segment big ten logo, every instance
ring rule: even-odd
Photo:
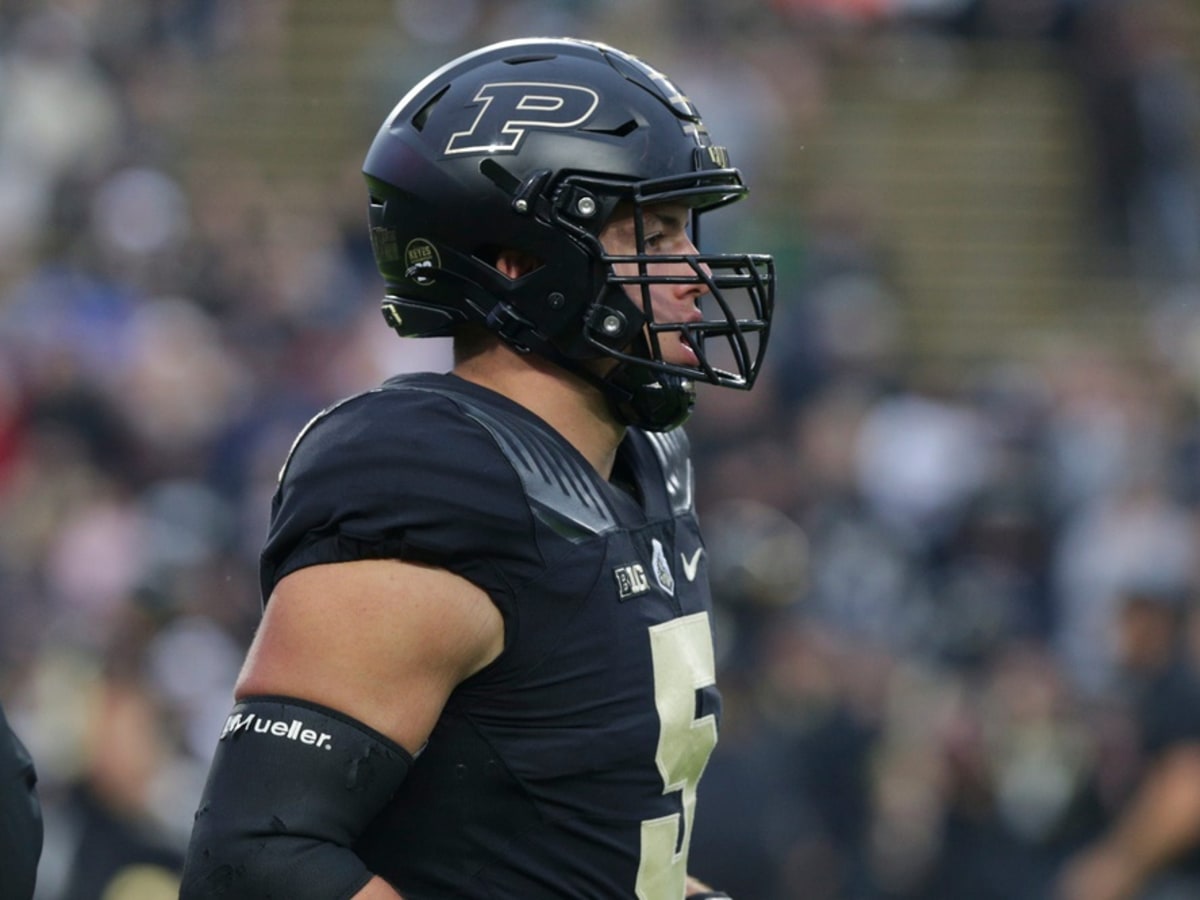
[[[640,563],[632,563],[614,568],[614,576],[616,580],[618,592],[618,597],[621,601],[646,592],[651,588],[644,568]]]

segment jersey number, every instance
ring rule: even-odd
[[[661,723],[655,761],[663,781],[664,793],[681,792],[682,816],[678,813],[641,822],[641,856],[635,892],[639,900],[680,900],[684,895],[687,871],[687,853],[691,835],[698,782],[717,739],[716,718],[711,714],[696,718],[696,690],[715,684],[715,667],[708,613],[702,612],[650,627],[650,635],[656,705]]]

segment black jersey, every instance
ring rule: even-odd
[[[356,843],[355,851],[409,900],[436,898],[629,898],[681,900],[697,783],[717,738],[720,701],[715,685],[705,554],[695,519],[686,438],[681,430],[656,435],[630,429],[619,450],[616,483],[605,482],[574,448],[536,416],[505,398],[449,374],[399,377],[325,411],[299,436],[281,478],[262,564],[264,597],[285,574],[308,565],[366,558],[392,558],[438,564],[487,591],[505,619],[505,645],[499,659],[457,687],[401,789]]]

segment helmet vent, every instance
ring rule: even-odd
[[[585,128],[580,130],[587,133],[607,135],[618,137],[624,137],[632,133],[639,127],[639,123],[634,119],[630,119],[620,125],[610,128]]]
[[[448,83],[414,114],[411,120],[412,125],[418,132],[423,131],[428,118],[433,109],[449,89],[450,85]]]
[[[545,61],[557,58],[557,54],[550,53],[532,54],[509,57],[503,61],[509,65],[520,65],[528,63]]]

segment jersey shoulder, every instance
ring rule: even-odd
[[[264,592],[289,571],[308,565],[364,558],[397,558],[448,566],[455,556],[501,550],[529,529],[529,514],[519,480],[489,434],[448,398],[431,391],[387,385],[340,401],[314,417],[297,436],[280,473],[262,560]]]
[[[321,412],[299,433],[281,471],[262,563],[264,597],[286,572],[308,565],[359,558],[396,558],[423,561],[454,568],[455,559],[531,559],[541,554],[544,540],[584,541],[622,527],[606,489],[586,461],[543,421],[508,399],[452,376],[422,374],[396,377],[376,389],[349,398]]]
[[[560,537],[576,542],[614,530],[621,525],[607,490],[587,461],[544,422],[505,398],[460,380],[445,380],[434,383],[406,384],[407,389],[430,391],[452,400],[464,415],[485,430],[517,476],[534,515]]]

